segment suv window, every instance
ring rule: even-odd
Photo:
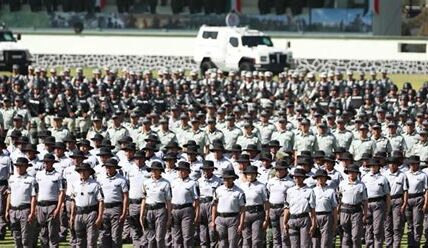
[[[4,32],[0,32],[0,42],[12,42],[16,41],[12,33],[13,32],[6,32],[2,31]]]
[[[264,45],[272,48],[273,44],[271,40],[270,37],[266,36],[243,36],[242,39],[242,45],[244,46],[253,47],[261,45]]]
[[[229,39],[229,44],[230,42],[231,46],[236,47],[238,47],[239,43],[238,39],[236,37],[232,37]]]
[[[219,32],[209,31],[204,31],[202,35],[203,38],[206,39],[217,39],[218,33]]]

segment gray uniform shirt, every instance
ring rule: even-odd
[[[408,192],[410,194],[424,193],[428,188],[428,178],[426,174],[421,171],[413,172],[410,170],[404,173],[407,177],[409,183]]]
[[[214,175],[210,178],[206,178],[203,176],[200,178],[199,178],[197,182],[198,182],[200,193],[200,198],[210,197],[214,197],[215,191],[221,184],[222,186],[222,182],[220,178]]]
[[[245,195],[242,189],[235,185],[233,187],[229,188],[223,185],[221,185],[216,189],[215,193],[214,200],[217,204],[217,212],[222,213],[237,213],[240,211],[241,207],[245,207]]]
[[[189,178],[185,178],[187,179],[178,178],[172,182],[171,186],[172,192],[172,196],[171,203],[174,204],[180,205],[184,204],[193,203],[193,201],[199,199],[199,196],[197,182]]]
[[[128,184],[124,177],[118,173],[114,174],[116,175],[110,177],[110,176],[105,175],[98,179],[104,194],[104,202],[107,203],[112,203],[123,202],[123,194],[128,192],[129,191],[128,186]]]
[[[103,201],[104,198],[102,190],[100,185],[95,179],[89,178],[88,180],[75,183],[71,185],[72,189],[71,190],[71,198],[74,199],[75,203],[77,207],[82,207],[95,206],[99,203],[97,202]]]
[[[319,186],[317,186],[313,189],[316,197],[316,202],[315,211],[318,212],[329,212],[333,211],[333,209],[337,207],[338,203],[337,200],[337,196],[334,188],[332,188],[328,186],[323,187]]]
[[[61,173],[54,169],[49,172],[44,170],[37,172],[36,177],[36,182],[38,186],[38,190],[37,199],[39,201],[58,201],[60,192],[65,190],[65,183],[62,177]]]
[[[366,185],[368,198],[372,198],[384,196],[389,194],[390,192],[389,182],[388,182],[387,178],[383,176],[380,172],[375,174],[371,172],[369,172],[362,178],[362,182]]]
[[[268,201],[268,195],[267,190],[265,184],[262,183],[257,180],[253,182],[242,183],[240,188],[244,191],[246,202],[246,206],[262,205],[266,202]]]
[[[362,203],[362,201],[367,200],[367,189],[364,183],[358,180],[354,182],[350,182],[349,180],[345,180],[340,183],[339,188],[339,192],[341,195],[341,202],[345,204],[357,205]]]
[[[143,185],[144,181],[148,179],[150,175],[147,171],[145,166],[139,167],[136,164],[132,163],[131,165],[125,173],[125,177],[127,178],[129,185],[129,198],[132,199],[141,199],[143,194]]]
[[[12,206],[17,207],[24,204],[31,204],[31,198],[36,195],[37,191],[35,178],[27,174],[23,175],[19,175],[15,174],[9,178],[8,193],[11,194],[10,202]]]
[[[143,198],[146,199],[146,204],[166,203],[166,202],[171,200],[171,189],[170,184],[166,179],[162,178],[161,178],[157,180],[152,178],[148,178],[143,184]]]
[[[272,204],[284,204],[284,199],[286,199],[286,194],[287,190],[295,185],[291,177],[287,176],[283,177],[284,178],[279,178],[275,176],[268,181],[267,185],[267,189],[269,193],[269,202]]]
[[[399,170],[393,173],[389,170],[384,171],[384,175],[387,179],[389,183],[390,187],[390,195],[392,196],[397,195],[401,195],[406,191],[408,190],[408,182],[407,178],[405,174]]]
[[[315,194],[312,188],[307,187],[309,186],[304,185],[302,188],[296,185],[287,190],[287,195],[285,205],[285,207],[289,209],[290,214],[296,214],[309,213],[312,208],[313,210],[316,206]]]

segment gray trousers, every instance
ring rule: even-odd
[[[195,215],[193,207],[187,207],[182,209],[172,209],[172,215],[173,225],[172,227],[173,247],[193,247],[194,239],[194,221]]]
[[[403,203],[403,198],[398,198],[396,199],[391,199],[391,210],[388,216],[386,216],[385,223],[385,243],[386,247],[399,248],[404,230],[404,220],[405,222],[404,214],[401,214],[400,210]]]
[[[144,236],[146,237],[147,241],[147,247],[152,248],[162,248],[166,247],[165,241],[167,218],[166,208],[155,210],[147,210],[145,219],[147,224],[145,227],[145,232]]]
[[[408,203],[405,214],[406,214],[406,218],[408,227],[408,243],[409,247],[419,247],[423,230],[423,215],[424,215],[422,210],[424,202],[424,196],[412,198],[408,198]]]
[[[7,194],[5,194],[6,190],[7,190],[8,186],[4,185],[5,186],[0,186],[0,234],[1,236],[5,236],[6,235],[6,231],[7,223],[5,219],[5,214],[7,198]]]
[[[217,233],[218,233],[218,238],[219,246],[220,248],[224,248],[228,247],[230,248],[234,248],[238,247],[238,241],[240,237],[237,233],[237,231],[239,223],[239,215],[235,217],[222,217],[218,216],[215,221]]]
[[[320,232],[321,236],[316,238],[312,239],[314,248],[329,248],[333,247],[333,242],[335,234],[334,230],[333,229],[333,217],[332,213],[330,214],[322,215],[318,215],[316,216],[318,228],[320,229]]]
[[[212,219],[211,210],[212,205],[211,201],[206,203],[201,203],[200,206],[200,223],[199,230],[200,246],[204,248],[211,247],[215,247],[217,243],[217,240],[214,229],[212,227],[211,223]]]
[[[384,239],[384,230],[386,207],[386,201],[377,201],[368,203],[368,222],[366,225],[366,230],[365,237],[366,247],[382,248]]]
[[[26,209],[24,210],[10,210],[10,219],[11,229],[15,243],[15,247],[20,248],[32,247],[35,242],[33,241],[34,236],[34,232],[35,226],[34,228],[35,220],[31,223],[28,222],[28,217],[31,209]]]
[[[87,214],[76,214],[74,225],[75,230],[76,234],[76,243],[77,247],[82,248],[84,248],[89,247],[87,248],[97,247],[98,231],[98,229],[95,224],[98,214],[96,211],[92,211],[91,213]]]
[[[71,226],[69,227],[70,231],[70,246],[73,248],[77,248],[77,239],[76,235],[75,226]],[[70,217],[72,201],[68,200],[66,202],[66,212],[68,213],[67,216]]]
[[[122,213],[122,205],[117,207],[109,208],[105,208],[103,214],[103,224],[100,230],[100,235],[99,236],[101,247],[106,247],[118,248],[122,247],[122,236],[123,224],[119,220]]]
[[[343,234],[341,248],[358,248],[362,246],[363,230],[363,214],[361,211],[356,213],[348,213],[340,212],[340,223],[342,227]]]
[[[244,229],[242,233],[243,239],[243,247],[251,247],[255,248],[259,247],[263,247],[264,236],[263,233],[262,227],[264,220],[265,216],[265,212],[264,211],[260,211],[260,212],[253,213],[247,212],[245,214],[244,225]]]
[[[131,239],[132,237],[133,246],[138,248],[147,246],[146,242],[143,239],[143,233],[140,221],[140,213],[141,205],[139,204],[130,204],[129,207],[129,215],[127,219],[128,219],[130,229]]]
[[[37,206],[36,210],[37,218],[38,223],[40,228],[40,239],[41,247],[59,247],[59,232],[58,232],[60,224],[59,215],[55,218],[52,218],[51,214],[52,215],[57,206],[55,205],[49,206]]]
[[[66,204],[64,204],[61,210],[60,217],[60,234],[58,234],[62,237],[66,237],[68,232],[69,226],[69,218],[67,210]]]
[[[311,222],[309,217],[304,217],[300,218],[295,218],[291,219],[288,221],[289,229],[289,234],[291,247],[295,248],[306,247],[311,247],[312,243],[311,236],[309,231],[310,231]]]
[[[284,221],[283,214],[284,211],[283,208],[279,208],[273,209],[271,208],[269,213],[271,225],[272,234],[273,238],[273,247],[283,248],[291,246],[289,237],[287,233],[285,232],[283,222]]]

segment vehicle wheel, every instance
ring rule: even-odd
[[[200,67],[201,75],[203,76],[207,70],[208,70],[215,67],[211,61],[207,60],[202,62]]]
[[[253,71],[254,69],[254,67],[252,63],[248,62],[241,62],[239,66],[240,71]]]

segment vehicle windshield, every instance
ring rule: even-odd
[[[13,32],[0,32],[0,42],[14,42],[16,41],[12,33]]]
[[[253,47],[261,45],[264,45],[272,48],[273,44],[271,40],[270,37],[264,36],[243,36],[242,39],[242,45],[244,46]]]

